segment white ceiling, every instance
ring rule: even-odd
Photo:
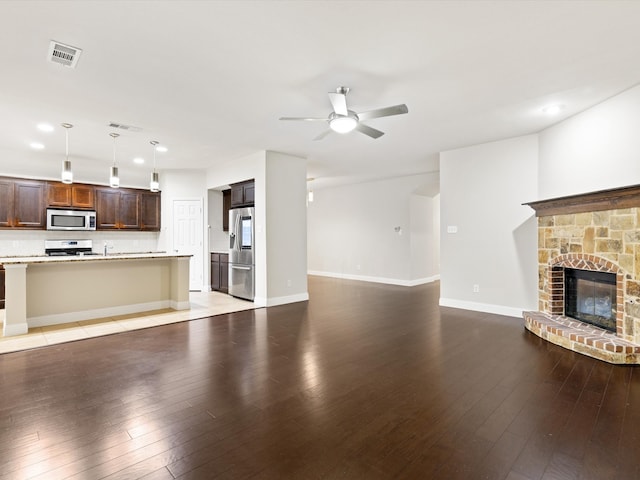
[[[536,132],[637,84],[640,80],[640,2],[596,1],[188,1],[5,1],[0,2],[0,39],[3,48],[0,81],[0,172],[58,178],[65,145],[62,122],[75,124],[70,133],[71,157],[77,181],[107,182],[107,171],[113,156],[110,121],[142,128],[140,132],[124,132],[116,142],[122,184],[143,186],[149,179],[152,139],[169,147],[169,152],[157,155],[158,168],[205,169],[264,149],[308,158],[308,173],[316,187],[438,170],[439,151]],[[326,93],[341,85],[350,86],[349,107],[358,112],[406,102],[409,114],[370,120],[366,123],[386,133],[376,141],[358,132],[312,140],[327,127],[322,123],[278,121],[281,116],[326,116],[332,110]],[[84,49],[76,70],[46,61],[50,39]],[[545,116],[540,109],[551,103],[562,103],[566,108],[556,117]],[[55,125],[55,131],[46,135],[35,128],[40,121]],[[47,147],[39,152],[28,148],[31,141],[39,141]],[[147,163],[141,167],[132,163],[133,156],[143,156]]]

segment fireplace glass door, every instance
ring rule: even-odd
[[[615,332],[616,328],[616,275],[612,273],[581,270],[566,268],[565,273],[565,289],[564,293],[565,315],[597,326]]]

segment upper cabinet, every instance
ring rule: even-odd
[[[160,231],[161,223],[161,198],[160,193],[148,192],[144,192],[140,194],[140,225],[142,230],[151,231]]]
[[[161,207],[161,194],[141,189],[129,188],[112,189],[114,188],[77,183],[71,184],[41,180],[35,180],[7,177],[0,177],[0,228],[46,229],[46,208],[96,209],[97,230],[129,230],[160,231]]]
[[[161,194],[137,189],[113,188],[96,188],[96,217],[98,230],[131,230],[160,231],[161,221]]]
[[[4,177],[0,179],[0,227],[11,228],[44,229],[46,220],[44,205],[44,199],[45,183],[37,180],[15,179]]]
[[[97,229],[140,229],[140,193],[129,189],[98,188],[96,191],[96,213]]]
[[[66,184],[59,182],[48,182],[47,187],[47,205],[50,207],[68,207],[82,209],[95,209],[95,188],[93,185],[79,184]]]
[[[231,184],[231,208],[241,207],[254,206],[255,191],[254,180]]]

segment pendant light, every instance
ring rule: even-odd
[[[153,149],[153,171],[151,175],[150,186],[150,192],[157,192],[160,190],[159,181],[159,176],[156,170],[156,147],[159,142],[157,141],[149,141]]]
[[[66,156],[63,162],[63,166],[61,174],[61,179],[62,183],[67,184],[73,183],[73,174],[71,168],[71,163],[69,159],[69,129],[73,127],[73,125],[68,123],[62,123],[61,126],[65,128],[66,146]]]
[[[120,187],[120,177],[118,177],[118,168],[116,165],[116,139],[121,135],[118,133],[113,133],[113,132],[108,135],[113,139],[113,164],[109,173],[109,184],[112,188],[116,188]]]
[[[120,135],[117,133],[112,133],[108,134],[113,138],[113,164],[110,169],[110,186],[113,188],[119,188],[120,182],[118,172],[118,168],[116,165],[116,139]]]

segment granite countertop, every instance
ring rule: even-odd
[[[156,259],[169,258],[190,257],[193,255],[187,255],[163,252],[146,252],[142,253],[115,253],[105,256],[100,254],[68,256],[36,256],[14,257],[0,257],[0,264],[8,265],[15,264],[55,263],[61,263],[89,261],[133,260],[138,259]]]

